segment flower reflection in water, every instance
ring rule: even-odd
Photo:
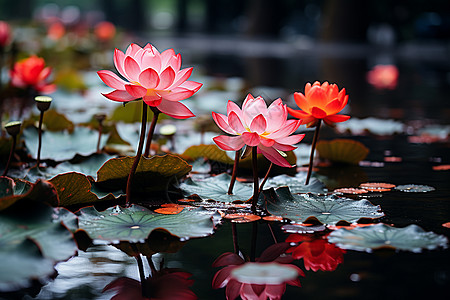
[[[346,251],[330,243],[325,238],[319,238],[309,235],[291,234],[286,240],[286,242],[295,243],[301,243],[287,250],[287,253],[292,253],[292,257],[295,259],[303,259],[305,268],[307,270],[311,270],[315,272],[319,270],[324,271],[334,271],[343,261],[343,255]]]
[[[214,289],[226,287],[226,300],[233,300],[240,296],[243,300],[252,299],[271,299],[269,300],[281,299],[286,289],[286,284],[300,287],[299,276],[304,276],[304,272],[296,266],[290,263],[293,257],[282,255],[290,245],[286,243],[279,243],[271,246],[264,251],[259,259],[254,262],[246,262],[242,257],[237,254],[228,252],[223,254],[213,263],[213,267],[224,267],[216,273],[213,279],[212,285]]]

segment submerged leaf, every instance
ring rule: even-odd
[[[297,223],[303,222],[310,218],[314,218],[324,224],[333,225],[341,221],[345,221],[350,223],[355,222],[362,218],[379,218],[384,216],[379,207],[374,205],[366,200],[355,200],[339,197],[335,195],[320,195],[308,194],[292,195],[288,187],[280,187],[276,191],[272,189],[263,192],[264,200],[266,201],[267,209],[269,213],[287,218]]]
[[[392,248],[400,250],[409,251],[418,253],[425,249],[432,250],[441,247],[447,247],[448,240],[445,236],[436,234],[432,232],[426,232],[418,226],[413,224],[403,228],[397,228],[381,224],[377,224],[372,226],[360,227],[351,230],[345,229],[339,229],[331,233],[328,237],[329,242],[336,244],[339,247],[345,249],[370,252],[375,249],[386,248]]]
[[[202,208],[192,209],[193,210],[185,209],[177,215],[166,215],[155,213],[142,206],[134,205],[128,208],[114,207],[101,212],[97,211],[94,207],[87,207],[80,210],[79,223],[79,227],[87,232],[92,239],[102,240],[110,242],[122,241],[137,242],[145,240],[154,229],[163,229],[180,238],[204,237],[213,234],[215,227],[212,218],[214,213],[209,212]]]
[[[242,201],[246,201],[252,197],[253,193],[253,188],[251,184],[247,184],[236,181],[233,190],[233,194],[229,195],[228,190],[231,176],[226,173],[223,173],[216,176],[207,178],[203,180],[198,180],[194,181],[193,179],[189,178],[183,182],[180,186],[185,196],[190,196],[194,194],[205,200],[211,199],[216,201],[225,202]]]

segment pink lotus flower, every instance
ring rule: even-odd
[[[114,59],[114,63],[118,71],[127,81],[124,80],[114,73],[108,70],[103,70],[97,72],[103,82],[116,90],[103,95],[112,101],[125,102],[141,99],[149,106],[155,107],[165,114],[178,119],[183,119],[195,116],[187,107],[178,101],[183,100],[191,96],[201,88],[202,84],[194,81],[187,81],[192,72],[193,68],[180,69],[181,65],[181,54],[175,54],[174,49],[169,49],[161,53],[153,46],[148,44],[143,48],[135,44],[131,44],[125,53],[115,48]]]
[[[11,29],[8,23],[4,21],[0,21],[0,48],[2,48],[6,46],[9,42],[11,37]]]
[[[265,157],[275,164],[284,167],[292,167],[278,151],[290,151],[297,148],[291,145],[301,142],[305,134],[292,135],[303,122],[299,120],[287,120],[287,107],[283,104],[281,99],[276,99],[268,108],[262,96],[255,98],[250,94],[246,98],[241,109],[234,102],[229,101],[227,107],[227,116],[218,113],[212,112],[213,119],[221,129],[232,136],[222,135],[213,138],[214,142],[222,149],[228,151],[236,151],[242,148],[244,145],[257,147],[258,153],[262,153]]]
[[[34,55],[30,57],[19,61],[15,63],[14,68],[10,71],[11,83],[14,86],[20,88],[33,88],[36,92],[43,93],[53,93],[56,89],[56,85],[47,83],[46,80],[49,76],[51,74],[52,68],[48,67],[45,67],[45,63],[44,59]]]

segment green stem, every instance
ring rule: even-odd
[[[4,171],[2,175],[2,176],[6,176],[8,172],[12,158],[15,149],[16,143],[16,135],[14,135],[12,136],[13,140],[12,143],[8,160]]]
[[[147,137],[147,141],[145,150],[144,155],[144,157],[148,157],[150,153],[151,144],[157,121],[160,113],[159,109],[156,107],[150,107],[153,113],[153,116],[149,131]]]
[[[40,162],[40,159],[42,143],[42,127],[44,111],[41,111],[40,114],[38,132],[38,145],[37,160],[36,165],[39,169]]]
[[[319,134],[319,132],[321,124],[321,119],[319,119],[317,124],[316,127],[315,131],[311,148],[310,159],[309,164],[305,185],[308,185],[312,172],[313,164],[315,149]]]
[[[133,163],[127,180],[126,193],[126,204],[128,207],[131,203],[131,189],[132,181],[141,157],[144,141],[146,128],[147,118],[147,105],[145,102],[141,102],[143,103],[141,128],[140,137],[139,143],[136,156]]]
[[[256,206],[258,201],[259,195],[259,181],[257,165],[257,146],[253,146],[252,149],[252,164],[253,172],[254,190],[252,200],[252,204],[251,209],[253,213],[256,213]]]
[[[237,175],[238,168],[239,164],[240,154],[240,150],[237,150],[235,153],[235,158],[233,167],[232,176],[230,182],[228,191],[228,195],[232,195],[233,194],[233,190]]]

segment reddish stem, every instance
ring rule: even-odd
[[[156,107],[150,107],[153,113],[153,116],[149,131],[147,137],[147,141],[145,150],[144,155],[144,157],[148,157],[150,153],[151,144],[153,136],[155,129],[157,123],[158,117],[160,113],[159,109]]]
[[[273,163],[271,162],[267,172],[265,175],[265,176],[259,187],[259,193],[261,193],[266,182],[272,169],[273,165]]]
[[[140,160],[142,153],[143,146],[144,142],[146,128],[147,118],[147,104],[143,101],[142,118],[140,137],[139,143],[136,156],[133,163],[127,180],[126,193],[126,206],[129,206],[131,203],[131,187],[133,178]]]
[[[259,181],[257,165],[257,146],[253,146],[252,149],[252,162],[253,172],[254,190],[252,200],[252,204],[251,209],[253,213],[256,213],[256,207],[259,196]]]
[[[42,142],[42,127],[44,111],[41,111],[40,114],[38,132],[38,145],[37,160],[36,165],[39,169],[40,162],[40,158]]]
[[[319,134],[319,132],[321,124],[321,119],[319,119],[317,124],[316,127],[315,131],[311,148],[310,159],[307,176],[306,178],[305,185],[308,185],[312,172],[313,164],[315,149]]]
[[[235,153],[235,158],[233,167],[232,176],[230,182],[228,191],[228,195],[232,195],[233,194],[233,190],[237,175],[238,168],[239,164],[240,154],[240,150],[237,150]]]

